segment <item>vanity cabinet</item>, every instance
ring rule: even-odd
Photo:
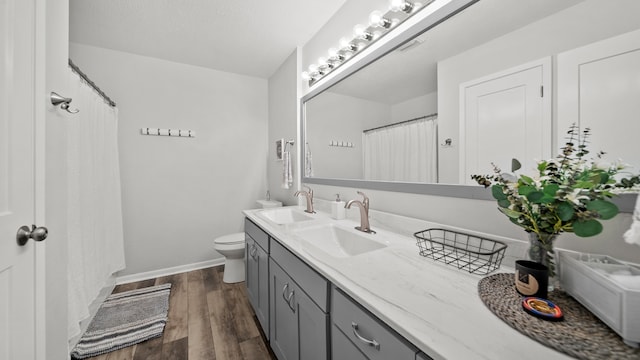
[[[273,238],[250,220],[245,218],[246,260],[246,288],[250,302],[273,352],[279,360],[343,360],[430,360],[427,356],[339,289]]]
[[[428,357],[417,357],[418,349],[383,323],[340,290],[333,286],[332,293],[331,316],[332,330],[331,334],[332,344],[332,359],[341,359],[385,360],[386,359],[403,360],[428,359]]]
[[[245,252],[246,288],[248,297],[267,340],[270,336],[269,331],[269,258],[269,246],[270,240],[268,235],[256,225],[249,220],[245,218],[245,239],[246,243]]]
[[[279,244],[273,241],[272,246],[270,265],[270,346],[279,360],[296,360],[300,359],[323,360],[328,359],[328,325],[329,321],[328,308],[328,281]]]

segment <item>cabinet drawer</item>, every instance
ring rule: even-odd
[[[324,312],[328,312],[328,300],[329,282],[323,277],[275,240],[271,245],[271,250],[270,257],[284,270],[285,270],[302,289]]]
[[[340,329],[339,329],[333,324],[331,334],[331,345],[332,359],[364,360],[368,360],[366,356],[356,347]]]
[[[414,346],[381,322],[373,315],[352,300],[339,290],[333,287],[332,294],[331,318],[334,325],[341,330],[354,345],[371,360],[386,360],[390,359],[401,360],[415,359],[418,351]]]
[[[245,233],[255,240],[268,254],[269,252],[269,235],[265,232],[259,227],[249,220],[250,219],[245,218]]]

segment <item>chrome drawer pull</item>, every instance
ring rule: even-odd
[[[282,292],[282,296],[285,301],[288,305],[291,310],[295,313],[295,308],[296,307],[292,306],[292,298],[293,300],[295,290],[290,291],[292,292],[288,295],[289,296],[285,295],[290,284],[286,283],[283,288]]]
[[[257,260],[256,256],[255,256],[257,252],[257,248],[255,244],[253,244],[251,248],[250,253],[249,253],[251,257],[255,260]]]
[[[370,340],[363,337],[357,332],[358,328],[358,324],[354,322],[352,322],[352,324],[353,334],[361,341],[373,347],[377,350],[380,350],[380,344],[375,340]]]
[[[288,290],[289,285],[290,284],[286,283],[283,288],[282,292],[282,296],[284,300],[288,303],[289,302],[285,294],[286,294],[287,288]]]
[[[294,314],[295,312],[295,307],[296,306],[292,305],[292,301],[294,296],[295,289],[294,291],[293,289],[288,297],[287,302],[289,304],[289,308],[291,309]]]

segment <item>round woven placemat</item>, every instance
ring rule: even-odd
[[[482,278],[478,285],[479,296],[485,304],[493,313],[518,331],[547,346],[574,357],[581,359],[640,359],[640,349],[630,347],[623,343],[622,338],[575,300],[563,291],[555,290],[549,294],[549,299],[560,307],[564,315],[564,320],[556,322],[548,321],[534,317],[523,310],[521,304],[523,297],[516,292],[513,273],[499,273]]]

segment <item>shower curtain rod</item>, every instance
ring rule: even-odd
[[[435,113],[427,115],[411,119],[390,124],[377,127],[369,129],[363,130],[363,133],[365,133],[376,130],[399,125],[407,123],[424,119],[428,119],[430,118],[437,117],[438,113]]]
[[[69,57],[68,63],[72,70],[74,72],[77,74],[102,97],[110,106],[115,107],[116,103],[103,92],[93,81],[89,79],[87,75],[80,70],[78,66],[74,64]]]

